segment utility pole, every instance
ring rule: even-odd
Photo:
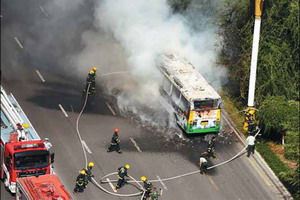
[[[249,85],[248,98],[248,106],[245,113],[246,117],[245,116],[244,128],[247,132],[249,128],[249,121],[255,121],[255,104],[254,100],[255,94],[255,87],[256,79],[257,63],[259,44],[260,33],[261,21],[263,3],[263,0],[255,0],[255,20],[253,37],[252,50],[251,62],[250,73]]]

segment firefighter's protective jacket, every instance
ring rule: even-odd
[[[146,191],[151,191],[153,187],[152,183],[148,181],[144,181],[144,187]]]
[[[86,80],[87,84],[91,84],[94,80],[95,81],[94,75],[90,74],[89,73]]]
[[[86,175],[82,174],[81,174],[77,176],[76,183],[78,186],[83,186],[85,183],[86,179]]]
[[[129,176],[127,174],[127,169],[123,166],[121,167],[119,167],[118,170],[118,178],[120,179],[124,179],[125,176]]]
[[[208,143],[207,150],[209,152],[214,151],[215,146],[215,142],[212,138]]]
[[[120,141],[118,133],[115,132],[112,137],[111,144],[113,145],[117,145]]]

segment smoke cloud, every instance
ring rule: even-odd
[[[38,16],[32,16],[34,23],[26,25],[26,31],[39,30],[39,37],[27,37],[24,43],[26,49],[36,63],[31,65],[44,67],[48,70],[66,70],[70,76],[78,76],[83,82],[90,68],[96,65],[99,69],[97,81],[105,89],[107,93],[116,97],[119,109],[125,114],[129,112],[134,113],[145,121],[161,124],[165,119],[163,108],[159,102],[159,85],[161,81],[161,75],[156,66],[155,60],[160,53],[175,52],[188,59],[215,88],[219,91],[226,75],[226,71],[215,63],[217,59],[219,51],[215,45],[220,40],[216,33],[216,28],[212,23],[213,9],[217,4],[218,0],[205,2],[192,0],[184,13],[175,15],[167,0],[85,0],[54,0],[46,2]],[[102,76],[100,75],[120,71],[128,71],[124,73]]]
[[[207,22],[203,14],[201,19],[197,24],[205,24],[205,29],[195,28],[193,20],[199,20],[192,9],[187,9],[188,15],[184,16],[179,14],[174,14],[170,6],[166,0],[140,0],[136,1],[118,0],[106,0],[97,2],[94,17],[95,17],[94,24],[96,31],[92,33],[87,32],[83,36],[86,46],[80,57],[80,61],[87,60],[94,60],[90,57],[99,57],[99,55],[107,55],[103,57],[109,58],[103,67],[103,71],[128,70],[130,74],[112,78],[107,83],[107,88],[119,88],[122,92],[117,96],[119,108],[125,112],[127,110],[142,115],[143,109],[138,108],[140,104],[158,111],[161,107],[158,101],[160,80],[161,76],[156,66],[155,61],[159,54],[167,52],[175,52],[191,61],[191,62],[208,80],[216,89],[220,89],[222,80],[225,75],[225,71],[216,65],[218,50],[215,45],[218,39],[215,32],[216,28]],[[98,33],[106,35],[105,42],[109,41],[109,47],[113,42],[115,47],[105,52],[96,50],[101,45],[102,36],[97,36]],[[113,57],[107,54],[119,54]]]

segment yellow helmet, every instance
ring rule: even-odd
[[[81,170],[80,173],[80,174],[85,175],[86,173],[86,171],[85,170]]]
[[[97,67],[95,65],[92,70],[95,72],[97,71]]]
[[[94,163],[93,162],[89,162],[88,166],[91,167],[95,166],[94,165]]]
[[[129,169],[130,167],[129,163],[128,165],[127,163],[125,166],[126,169]]]
[[[148,179],[144,176],[142,176],[141,179],[142,181],[146,181]]]
[[[253,115],[255,113],[255,109],[254,111],[253,109],[249,111],[249,114]]]
[[[25,123],[21,125],[25,128],[28,128],[29,126],[29,124]]]
[[[90,70],[89,74],[93,74],[96,73],[92,70]]]

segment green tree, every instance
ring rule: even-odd
[[[264,2],[264,12],[262,18],[261,34],[257,70],[256,95],[256,101],[261,102],[268,96],[284,96],[288,99],[299,100],[299,8],[299,2],[296,0],[269,0]],[[254,19],[253,14],[253,1],[248,0],[244,1],[231,1],[227,0],[225,4],[224,8],[220,13],[220,33],[223,38],[223,50],[222,61],[228,65],[230,76],[230,84],[234,84],[239,92],[231,92],[243,100],[247,100],[251,53],[252,48],[253,26]]]
[[[298,102],[294,101],[289,101],[290,112],[286,120],[283,124],[283,126],[286,131],[286,138],[285,153],[285,157],[297,163],[299,162],[300,155],[299,150],[300,143],[299,139],[300,135],[299,124],[299,100]]]
[[[289,188],[289,190],[295,199],[300,199],[300,189],[299,191],[300,185],[300,170],[299,165],[298,165],[295,170],[289,170],[281,172],[280,173],[280,179],[283,180],[284,184]]]

